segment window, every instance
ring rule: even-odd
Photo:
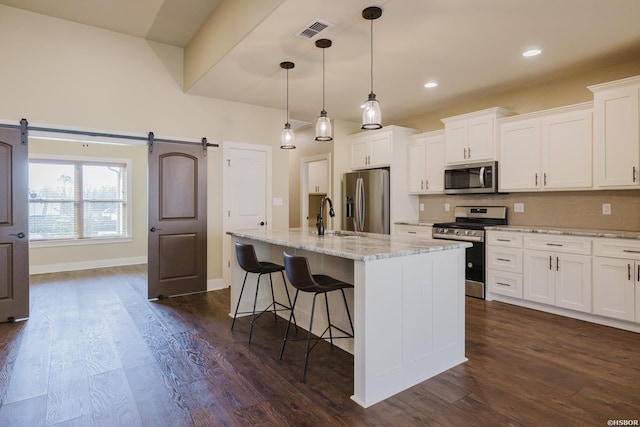
[[[128,236],[127,215],[128,208],[127,191],[127,162],[101,162],[82,160],[65,160],[31,159],[29,163],[29,229],[30,241],[97,239],[112,238],[123,238]]]

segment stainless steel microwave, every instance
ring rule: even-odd
[[[494,193],[498,193],[497,165],[496,161],[459,165],[445,168],[444,175],[444,190],[445,194],[471,194]]]

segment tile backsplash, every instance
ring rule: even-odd
[[[456,205],[508,206],[508,224],[513,225],[597,229],[629,231],[640,231],[640,190],[608,190],[606,191],[590,191],[523,193],[514,193],[491,195],[420,195],[420,203],[424,204],[424,211],[420,212],[419,220],[431,222],[445,222],[454,220],[453,210]],[[523,203],[525,212],[514,212],[514,203]],[[611,204],[611,214],[603,215],[603,204]],[[451,211],[445,212],[445,206],[448,202]]]

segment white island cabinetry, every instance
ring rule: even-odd
[[[354,340],[337,340],[335,344],[354,354],[354,392],[352,399],[362,406],[367,407],[376,403],[465,361],[465,312],[464,277],[465,249],[471,243],[440,240],[429,240],[407,236],[344,232],[319,236],[307,230],[268,230],[263,228],[229,232],[235,241],[254,244],[259,260],[283,264],[283,251],[307,257],[313,274],[325,274],[354,284],[354,289],[346,292],[348,301],[352,308],[355,336]],[[233,311],[242,285],[244,273],[233,259],[230,309]],[[302,297],[296,306],[296,317],[299,327],[309,324],[310,300]],[[329,305],[336,304],[336,310],[331,310],[332,321],[349,331],[346,318],[340,318],[342,301],[340,297],[329,296]],[[271,295],[267,284],[258,294],[258,308],[269,306]],[[321,316],[314,318],[314,333],[320,335],[327,323]],[[255,294],[255,279],[246,284],[245,294]],[[251,311],[251,301],[242,300],[239,311]],[[277,299],[286,298],[282,295],[275,295]],[[281,280],[274,274],[274,281]]]

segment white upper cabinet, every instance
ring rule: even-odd
[[[351,144],[351,169],[366,169],[390,166],[392,158],[392,131],[383,131],[374,134],[360,135],[356,138],[352,139]]]
[[[496,134],[496,119],[514,114],[507,110],[498,107],[443,119],[441,120],[445,125],[445,163],[448,165],[492,160],[496,160],[497,155]]]
[[[412,135],[408,147],[408,192],[414,194],[426,194],[443,193],[444,189],[444,158],[445,152],[443,131],[435,131]]]
[[[621,189],[630,188],[640,188],[640,76],[634,77],[607,83],[592,86],[588,87],[594,94],[594,187],[605,189],[617,188]]]
[[[327,194],[328,190],[328,176],[327,167],[328,163],[327,160],[317,160],[319,161],[308,162],[308,192],[311,194]]]
[[[506,118],[498,121],[500,140],[499,187],[500,191],[573,190],[592,189],[592,102]]]

